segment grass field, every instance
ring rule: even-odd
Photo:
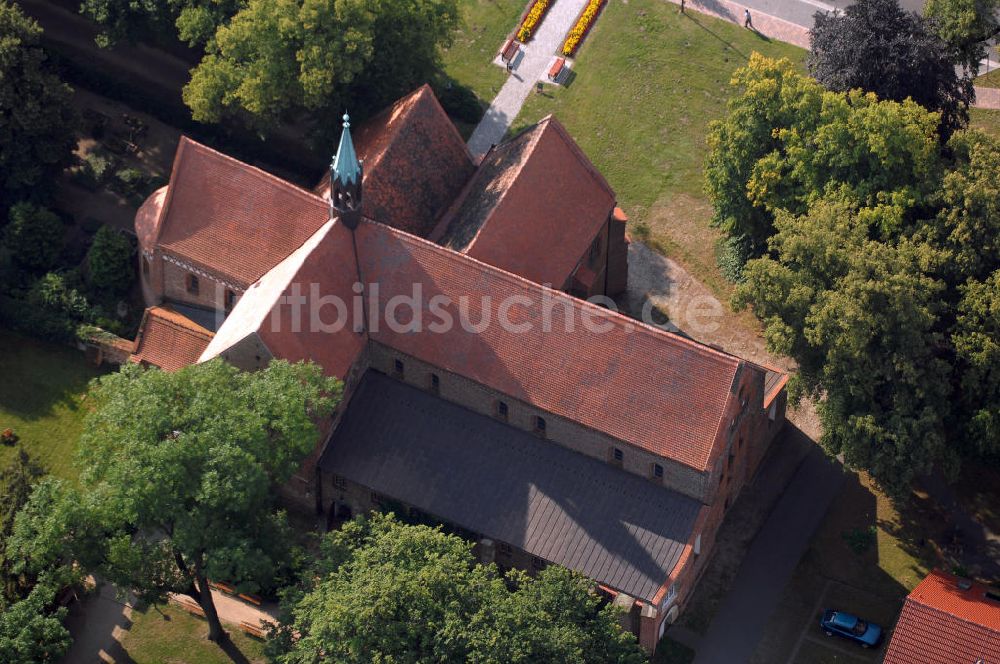
[[[530,97],[511,131],[516,131],[550,113],[555,114],[610,183],[634,226],[644,222],[661,250],[682,262],[690,271],[720,295],[727,296],[729,287],[719,275],[715,261],[715,241],[719,234],[709,227],[711,208],[702,190],[708,122],[724,115],[732,72],[747,61],[752,51],[802,62],[806,51],[787,44],[770,41],[740,27],[693,12],[681,16],[675,5],[657,0],[632,0],[608,3],[580,51],[571,78],[565,88],[546,87],[546,92]]]
[[[794,664],[822,664],[826,662],[881,662],[881,650],[864,651],[837,640],[828,641],[817,626],[821,609],[831,608],[854,612],[889,629],[895,623],[905,597],[931,569],[935,561],[934,551],[930,543],[939,520],[932,506],[916,493],[905,507],[900,509],[874,487],[864,474],[849,473],[844,485],[794,573],[751,661],[755,664],[788,662],[798,646]]]
[[[0,330],[0,400],[0,429],[13,428],[25,449],[51,473],[62,478],[76,478],[76,471],[71,464],[81,430],[85,407],[84,395],[89,381],[102,372],[86,362],[83,354],[71,348],[35,340]],[[5,463],[13,456],[15,447],[0,445],[0,463]]]
[[[120,636],[121,646],[134,664],[231,664],[232,660],[215,644],[206,640],[207,628],[204,620],[194,617],[174,606],[133,610],[131,627]],[[230,628],[231,638],[238,649],[252,664],[264,664],[263,643]]]
[[[971,108],[970,111],[970,126],[979,129],[1000,139],[1000,110]]]
[[[976,85],[994,88],[1000,88],[1000,69],[994,69],[991,71],[983,74],[975,80]]]
[[[513,31],[515,25],[526,5],[526,0],[460,0],[462,20],[451,47],[445,50],[442,55],[445,73],[459,84],[469,88],[475,93],[485,108],[489,105],[508,77],[505,70],[491,63],[509,33]],[[463,135],[469,135],[474,127],[457,123]]]

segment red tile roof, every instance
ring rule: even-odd
[[[338,329],[323,331],[310,320],[314,310],[313,299],[336,294],[347,305],[345,316],[351,316],[352,287],[358,279],[350,231],[342,223],[333,223],[326,234],[305,259],[283,292],[285,296],[301,294],[304,298],[301,307],[293,307],[289,298],[272,308],[259,330],[259,336],[274,356],[290,361],[311,360],[321,365],[327,375],[345,378],[358,356],[364,349],[367,340],[362,330],[355,332],[353,319],[348,320]],[[335,306],[328,304],[316,310],[322,324],[334,327],[339,315]],[[299,319],[292,319],[297,310]]]
[[[496,147],[485,156],[473,180],[429,237],[440,244],[536,282],[562,288],[615,208],[614,192],[557,120],[549,116],[513,139]]]
[[[438,333],[428,330],[418,333],[393,330],[383,321],[368,333],[375,341],[626,442],[700,470],[707,469],[740,360],[684,338],[642,324],[438,246],[378,224],[364,222],[356,231],[363,282],[378,283],[381,311],[392,296],[413,294],[413,284],[421,284],[424,314],[429,315],[430,298],[441,294],[451,301],[444,307],[456,322],[448,332]],[[462,329],[457,304],[465,297],[470,304],[465,318],[473,323],[481,320],[480,302],[488,298],[486,311],[494,322],[479,334]],[[507,316],[513,325],[531,323],[533,332],[506,331],[497,323],[500,303],[509,298],[531,299],[529,306],[516,299]],[[610,329],[598,333],[584,328],[581,316],[587,314]],[[551,302],[550,331],[545,332],[545,300]],[[576,322],[572,331],[565,329],[569,311]],[[403,308],[400,323],[408,322]]]
[[[459,193],[474,171],[474,165],[461,137],[428,85],[424,85],[375,117],[362,124],[352,135],[357,152],[364,165],[364,215],[374,220],[426,238],[437,220]],[[327,195],[329,191],[329,176],[328,172],[316,189],[317,194]]]
[[[939,571],[933,571],[908,596],[896,626],[884,660],[885,664],[1000,664],[1000,591],[973,582],[966,590],[960,587],[958,577]],[[995,593],[998,599],[991,599],[986,596],[987,592]]]
[[[176,155],[168,194],[163,205],[159,233],[160,249],[207,271],[234,281],[238,287],[244,288],[255,281],[298,247],[327,221],[326,205],[320,197],[272,175],[182,137]]]
[[[145,362],[168,371],[174,371],[196,362],[213,337],[212,332],[200,326],[184,316],[165,307],[151,307],[146,310],[136,338],[135,349],[131,359],[135,362]]]

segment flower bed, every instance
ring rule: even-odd
[[[534,0],[533,4],[525,16],[517,32],[517,39],[522,42],[526,42],[531,36],[540,23],[552,0]]]
[[[566,56],[572,56],[575,52],[595,21],[605,1],[606,0],[589,0],[587,5],[568,34],[562,49],[562,54]]]

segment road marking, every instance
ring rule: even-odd
[[[828,12],[837,11],[838,8],[828,4],[821,2],[818,0],[798,0],[801,2],[818,8]]]
[[[808,617],[808,621],[801,633],[790,656],[785,664],[794,664],[795,660],[804,641],[809,635],[809,630],[813,623],[815,616],[820,609],[828,591],[833,582],[828,579],[825,583],[823,589],[812,610]]]

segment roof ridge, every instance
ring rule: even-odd
[[[407,241],[417,244],[421,244],[440,254],[477,264],[482,270],[494,273],[510,283],[519,287],[538,288],[549,292],[569,302],[574,306],[585,307],[606,317],[613,323],[626,328],[633,328],[663,339],[681,347],[686,347],[699,352],[709,357],[738,365],[745,360],[734,355],[717,350],[695,340],[670,332],[617,312],[567,294],[560,290],[543,285],[479,260],[465,253],[456,251],[398,229],[364,218],[364,222],[383,231],[396,235]]]
[[[543,118],[540,122],[546,122],[551,124],[573,153],[577,160],[598,184],[607,191],[616,202],[617,206],[617,198],[615,192],[599,170],[595,167],[590,159],[569,133],[568,131],[555,115],[549,114]]]
[[[531,155],[536,148],[546,128],[541,123],[545,120],[537,122],[534,127],[527,129],[508,141],[495,147],[500,148],[506,145],[511,145],[517,140],[534,132],[535,134],[526,139],[529,144],[525,146],[523,155],[516,165],[510,178],[510,184],[504,187],[500,195],[486,213],[484,220],[471,239],[466,245],[462,253],[471,252],[477,241],[483,232],[490,224],[493,215],[510,195]],[[475,180],[477,172],[470,181]],[[456,207],[455,214],[459,211]]]
[[[179,161],[182,146],[187,143],[200,152],[217,159],[238,165],[244,169],[252,171],[286,190],[299,196],[311,202],[319,202],[326,206],[326,199],[287,180],[258,167],[224,153],[192,139],[186,135],[182,135],[178,151],[178,159]],[[178,172],[175,165],[174,173]]]

